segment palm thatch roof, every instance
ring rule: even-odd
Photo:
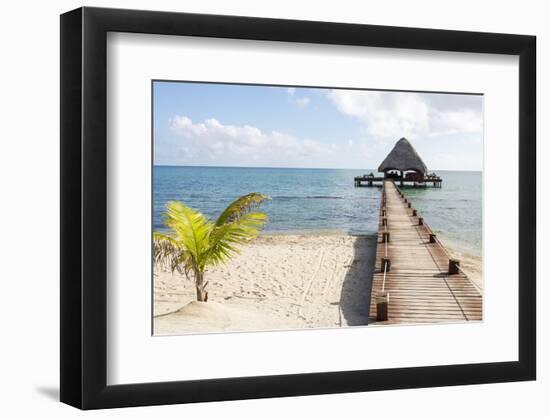
[[[401,138],[395,145],[394,147],[378,168],[378,172],[384,172],[390,170],[409,171],[413,170],[422,174],[426,174],[428,170],[424,162],[410,143],[406,138]]]

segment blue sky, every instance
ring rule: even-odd
[[[155,81],[154,86],[154,160],[156,165],[254,166],[267,167],[346,168],[368,169],[377,167],[399,138],[407,137],[415,147],[430,170],[482,170],[483,130],[482,96],[354,90],[303,88]]]

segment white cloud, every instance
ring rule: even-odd
[[[169,120],[169,128],[175,137],[183,139],[182,149],[187,148],[186,155],[194,154],[193,161],[215,160],[220,163],[225,163],[230,165],[241,164],[243,160],[255,160],[259,166],[280,166],[282,162],[287,166],[299,166],[328,158],[333,150],[333,146],[314,140],[297,138],[291,135],[275,131],[265,132],[253,126],[245,125],[240,126],[223,124],[213,118],[195,124],[188,116],[175,116]]]
[[[311,101],[309,97],[305,96],[301,97],[297,97],[296,94],[296,88],[290,87],[291,88],[287,88],[287,93],[289,97],[290,101],[299,107],[303,107],[307,106],[310,102]]]
[[[477,96],[463,96],[419,93],[337,90],[331,90],[328,95],[340,112],[358,119],[365,123],[367,131],[370,135],[394,140],[403,136],[414,139],[429,136],[446,135],[460,133],[481,133],[483,124],[481,105],[481,98]]]

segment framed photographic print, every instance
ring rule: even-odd
[[[61,401],[85,409],[533,380],[536,374],[535,38],[531,36],[146,11],[82,8],[61,15]]]

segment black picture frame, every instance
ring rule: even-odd
[[[60,312],[61,326],[61,401],[82,409],[89,409],[336,393],[534,380],[536,376],[536,65],[536,38],[531,36],[334,23],[162,12],[95,8],[85,7],[63,14],[61,18],[61,304]],[[107,386],[107,284],[107,172],[106,49],[108,32],[120,32],[328,44],[514,55],[519,56],[519,294],[519,354],[518,361],[489,363],[264,376]]]

